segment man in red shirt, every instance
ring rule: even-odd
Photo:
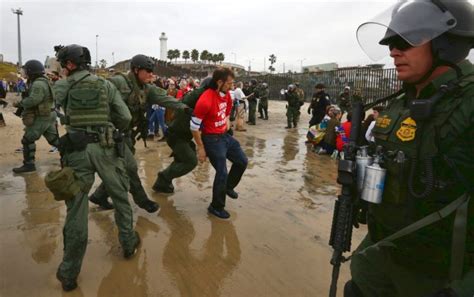
[[[226,195],[234,199],[238,199],[238,195],[234,189],[238,184],[247,166],[248,161],[246,156],[242,150],[238,141],[232,136],[228,132],[230,128],[229,116],[232,108],[232,100],[230,96],[229,91],[233,83],[234,73],[229,68],[219,68],[214,71],[210,84],[210,88],[203,93],[196,104],[193,116],[190,123],[190,127],[197,146],[197,152],[199,161],[204,162],[207,156],[216,171],[213,187],[213,192],[212,201],[208,209],[210,213],[220,218],[225,219],[229,218],[230,214],[225,210]],[[228,174],[227,171],[226,160],[229,159],[233,164]]]

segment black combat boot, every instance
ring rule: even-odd
[[[238,194],[235,190],[231,189],[227,189],[226,193],[227,195],[228,196],[233,199],[237,199],[238,198]]]
[[[89,197],[89,201],[97,205],[103,209],[105,210],[109,210],[114,208],[114,206],[108,201],[107,196],[104,200],[104,198],[99,198],[93,194]]]
[[[138,232],[135,231],[135,233],[137,240],[131,249],[124,249],[124,258],[129,259],[134,256],[137,253],[138,249],[139,245],[140,247],[141,240]]]
[[[171,181],[166,180],[162,174],[161,171],[158,175],[157,179],[152,187],[152,188],[155,192],[168,193],[173,193],[174,191],[174,186],[173,186]]]
[[[138,204],[136,205],[150,213],[152,213],[157,212],[160,208],[159,204],[154,201],[151,200],[147,197],[138,203],[135,204]]]
[[[17,174],[28,173],[37,171],[36,170],[35,164],[24,164],[23,166],[15,168],[13,168],[13,172]]]
[[[58,269],[56,275],[57,279],[61,282],[62,286],[62,289],[67,292],[67,291],[71,291],[77,288],[77,280],[75,279],[62,277]]]

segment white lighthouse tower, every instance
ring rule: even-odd
[[[167,59],[167,39],[165,32],[162,32],[160,38],[159,37],[160,43],[160,60],[166,61]]]

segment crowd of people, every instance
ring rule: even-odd
[[[267,82],[260,82],[253,79],[249,81],[237,81],[233,83],[229,91],[232,101],[232,109],[230,115],[230,124],[234,131],[246,132],[245,124],[252,125],[256,125],[257,110],[259,114],[258,119],[269,120],[268,111],[268,106],[269,92]],[[160,137],[158,141],[162,142],[166,141],[167,130],[168,126],[174,119],[174,111],[166,108],[157,104],[152,104],[147,108],[148,131],[147,138],[152,140],[156,137]],[[199,88],[201,84],[200,80],[191,76],[174,77],[159,77],[154,75],[152,79],[152,83],[166,91],[168,96],[173,97],[180,101],[190,92]]]
[[[340,265],[350,258],[350,279],[344,286],[344,297],[384,296],[471,297],[474,293],[474,210],[471,200],[474,182],[474,128],[474,66],[467,58],[474,45],[474,7],[469,1],[432,1],[416,0],[397,3],[371,21],[360,25],[357,34],[359,43],[368,55],[380,59],[378,48],[393,58],[398,77],[404,88],[379,102],[391,100],[385,107],[376,106],[362,124],[362,138],[348,143],[347,158],[340,159],[338,181],[343,187],[335,205],[330,243],[334,250],[333,257],[326,260],[334,266],[330,297],[335,296]],[[136,141],[154,136],[160,126],[173,155],[173,162],[158,174],[152,190],[162,193],[174,193],[173,179],[191,172],[199,163],[208,159],[215,170],[209,214],[221,219],[229,219],[230,214],[226,209],[226,198],[236,199],[240,196],[236,190],[247,168],[248,160],[233,132],[230,121],[234,119],[236,131],[244,131],[245,110],[249,110],[247,125],[257,125],[257,110],[262,120],[268,120],[268,85],[255,81],[234,83],[234,74],[229,68],[217,68],[212,76],[200,82],[190,78],[157,79],[153,74],[153,60],[143,54],[131,58],[131,71],[126,74],[118,73],[106,80],[89,72],[91,58],[88,48],[79,45],[57,46],[57,56],[66,78],[51,82],[45,75],[43,65],[35,59],[24,64],[28,87],[22,99],[13,105],[19,108],[25,130],[22,140],[23,166],[12,169],[17,174],[35,171],[35,143],[42,135],[52,145],[61,149],[61,169],[46,174],[45,183],[56,199],[65,202],[64,254],[56,275],[65,291],[75,290],[88,242],[88,219],[89,201],[102,207],[114,209],[119,241],[126,259],[135,256],[141,240],[133,225],[133,212],[127,197],[130,191],[135,204],[150,213],[156,213],[161,207],[148,197],[140,179],[134,154]],[[336,158],[356,126],[351,121],[361,117],[351,103],[362,99],[361,91],[347,86],[333,103],[323,84],[317,84],[308,111],[311,117],[307,139],[317,152],[329,154]],[[281,92],[287,102],[287,130],[298,127],[305,96],[297,82]],[[349,258],[343,255],[350,250],[352,227],[367,223],[367,234]],[[60,137],[56,125],[58,105],[64,113],[59,115],[68,132]],[[103,183],[89,196],[97,172]],[[360,145],[374,143],[365,157]],[[358,165],[367,172],[360,176]],[[364,164],[370,158],[374,160],[372,165]],[[380,36],[366,36],[380,31]],[[362,178],[361,189],[355,185]],[[233,165],[227,171],[227,160]],[[359,163],[358,157],[367,158]]]

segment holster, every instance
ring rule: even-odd
[[[125,146],[124,137],[122,133],[120,131],[116,130],[113,133],[113,139],[115,143],[115,147],[117,154],[120,158],[124,158],[125,152]]]

